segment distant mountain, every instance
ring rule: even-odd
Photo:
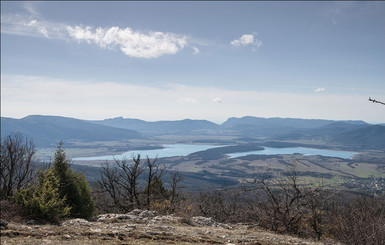
[[[322,138],[324,139],[329,138],[341,133],[361,128],[366,127],[369,125],[367,124],[351,123],[340,121],[342,122],[334,122],[321,127],[315,128],[297,129],[287,134],[278,135],[275,139],[286,139],[284,140],[293,139],[307,139]]]
[[[205,120],[193,120],[189,119],[173,121],[163,121],[149,122],[137,119],[127,119],[120,117],[117,118],[107,119],[99,121],[91,121],[98,124],[100,124],[115,127],[129,129],[138,131],[142,132],[161,133],[186,133],[201,132],[207,130],[217,130],[220,126],[216,124]]]
[[[309,119],[287,118],[262,118],[258,117],[246,116],[247,117],[238,118],[234,117],[230,118],[221,126],[230,128],[239,125],[265,126],[268,125],[277,127],[278,126],[290,128],[299,128],[303,129],[308,128],[316,128],[328,125],[337,122],[345,122],[351,124],[367,124],[363,121],[336,121],[332,120],[314,119]]]
[[[65,142],[80,141],[106,141],[143,138],[143,135],[135,131],[127,129],[116,128],[108,126],[96,124],[82,120],[56,116],[47,116],[33,115],[18,119],[1,117],[1,133],[2,137],[8,135],[12,132],[19,132],[29,136],[33,139],[36,145],[41,146],[55,146],[61,139]]]
[[[238,131],[245,135],[268,136],[278,138],[286,138],[286,139],[303,137],[305,135],[311,135],[315,134],[318,135],[333,132],[339,132],[339,128],[344,131],[354,128],[357,128],[363,125],[369,125],[362,121],[339,121],[316,119],[306,119],[284,118],[263,118],[247,116],[248,117],[236,118],[230,118],[222,124],[222,128]]]
[[[385,150],[385,126],[377,125],[370,125],[370,126],[348,131],[338,134],[333,137],[334,141],[351,147],[355,147],[358,149],[374,149]]]
[[[348,131],[354,130],[362,128],[369,126],[369,124],[362,122],[364,123],[355,123],[340,121],[342,122],[336,122],[329,124],[325,126],[318,128],[313,130],[319,132],[317,133],[328,134],[333,134],[342,133]]]
[[[361,149],[385,149],[385,126],[368,124],[362,121],[340,121],[313,119],[269,118],[248,117],[236,118],[230,118],[221,125],[204,120],[191,120],[163,121],[149,122],[137,119],[126,119],[121,117],[96,121],[91,121],[55,116],[47,116],[33,115],[20,119],[1,117],[1,135],[5,136],[13,132],[20,132],[31,137],[38,146],[54,146],[61,140],[68,143],[78,141],[117,141],[127,139],[139,139],[156,135],[179,134],[194,134],[202,136],[209,134],[221,136],[238,134],[252,139],[256,136],[263,136],[268,139],[279,140],[318,139],[330,141],[354,148]]]

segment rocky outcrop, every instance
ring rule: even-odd
[[[91,223],[88,221],[84,219],[78,218],[74,219],[68,220],[62,223],[62,225],[66,226],[70,225],[75,226],[73,225],[87,226],[91,226]]]
[[[281,244],[325,244],[313,241],[285,235],[275,234],[262,229],[257,226],[248,224],[234,224],[230,225],[216,222],[210,218],[199,216],[188,218],[183,218],[173,215],[160,215],[153,211],[143,210],[134,210],[125,214],[105,214],[99,215],[92,221],[88,221],[84,219],[69,219],[64,221],[59,225],[51,225],[47,224],[43,225],[36,224],[28,225],[16,223],[11,223],[7,225],[6,222],[0,221],[7,228],[1,231],[1,237],[3,244],[51,244],[55,245],[70,244],[153,244],[255,244]],[[329,240],[326,244],[336,244]]]

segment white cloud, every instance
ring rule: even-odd
[[[217,97],[217,98],[212,99],[212,102],[218,103],[222,103],[222,99]]]
[[[57,23],[45,21],[40,18],[36,18],[29,16],[14,14],[7,14],[1,16],[2,27],[1,32],[7,34],[32,36],[49,38],[54,39],[73,40],[81,42],[84,41],[90,44],[95,44],[103,48],[111,49],[117,47],[126,55],[130,57],[141,58],[155,58],[167,54],[176,54],[184,48],[189,45],[187,36],[173,33],[159,32],[150,31],[150,32],[135,31],[128,27],[124,28],[116,27],[105,28],[99,27],[95,28],[88,26],[72,26],[61,23]],[[199,49],[193,46],[194,54],[199,53]]]
[[[375,106],[367,102],[367,93],[359,93],[347,95],[337,94],[322,94],[294,93],[250,91],[237,91],[205,86],[191,86],[176,84],[167,84],[160,87],[152,87],[126,83],[91,81],[79,81],[63,80],[44,77],[40,77],[1,75],[1,108],[2,116],[17,118],[32,114],[58,115],[88,119],[100,119],[118,116],[140,118],[146,120],[172,120],[188,118],[197,119],[206,119],[216,122],[222,122],[229,117],[239,117],[248,115],[266,117],[289,117],[339,119],[343,120],[354,119],[383,122],[383,108]],[[213,101],[217,102],[226,101],[226,106],[218,106]]]
[[[107,29],[99,27],[94,30],[92,27],[86,26],[87,27],[78,26],[72,27],[67,25],[66,29],[72,38],[79,41],[85,41],[88,43],[94,43],[103,48],[111,48],[118,46],[124,54],[131,57],[142,58],[155,58],[165,54],[175,54],[181,50],[187,43],[187,37],[171,33],[155,32],[150,32],[146,33],[135,31],[128,27],[123,29],[118,27],[112,27]]]
[[[201,52],[200,51],[197,47],[192,47],[194,52],[193,53],[193,54],[197,54]]]
[[[60,23],[47,22],[39,18],[34,18],[36,17],[17,14],[3,14],[1,18],[2,25],[1,32],[5,34],[19,35],[28,36],[39,37],[43,37],[53,39],[65,39],[69,37],[65,30],[65,25]]]
[[[323,88],[317,88],[313,91],[319,93],[319,92],[323,92],[327,89]]]
[[[190,103],[194,103],[193,104],[197,103],[197,99],[189,97],[184,97],[179,99],[178,100],[178,101]]]
[[[258,34],[244,34],[238,39],[231,41],[231,45],[236,46],[245,46],[252,45],[257,47],[261,47],[263,44],[263,42],[255,37]]]
[[[31,14],[31,15],[36,17],[40,17],[40,13],[36,10],[34,3],[30,2],[25,2],[23,6],[25,10]]]

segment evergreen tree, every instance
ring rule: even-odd
[[[162,180],[156,176],[155,176],[150,185],[152,199],[157,200],[165,199],[169,196],[169,192],[168,190],[164,188]]]
[[[55,221],[60,217],[67,216],[70,212],[71,208],[66,204],[66,197],[61,197],[59,193],[59,180],[52,170],[53,169],[49,169],[40,175],[39,179],[36,185],[31,186],[15,193],[14,199],[20,204],[25,207],[27,212],[31,214],[35,215],[40,218],[44,218]]]
[[[66,202],[71,208],[71,216],[77,217],[88,218],[91,216],[94,210],[94,204],[92,198],[91,190],[88,183],[85,178],[83,174],[74,172],[70,167],[70,162],[66,157],[63,147],[62,148],[63,144],[62,140],[59,144],[55,153],[55,157],[53,165],[53,170],[55,174],[59,180],[59,192],[61,197],[66,197]]]

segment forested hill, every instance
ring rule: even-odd
[[[385,149],[385,125],[372,125],[362,121],[339,121],[315,119],[273,118],[246,117],[238,118],[230,118],[221,125],[205,120],[193,120],[189,119],[172,121],[164,121],[148,122],[143,120],[118,117],[110,119],[92,121],[56,116],[31,115],[20,119],[1,117],[1,133],[3,137],[13,132],[20,132],[32,138],[37,146],[54,146],[61,140],[66,142],[81,141],[85,142],[96,141],[114,141],[149,138],[161,135],[195,135],[204,137],[208,134],[220,137],[228,135],[250,138],[252,142],[255,137],[264,137],[271,140],[305,140],[319,139],[358,149],[362,148],[369,149]]]
[[[32,115],[20,119],[16,119],[3,117],[1,119],[1,133],[2,137],[6,136],[13,132],[18,132],[26,135],[33,139],[33,140],[37,146],[56,146],[59,141],[62,140],[66,142],[79,141],[110,141],[128,139],[137,139],[144,138],[143,135],[133,130],[117,128],[103,125],[96,124],[82,120],[71,118],[55,116],[50,116]]]

